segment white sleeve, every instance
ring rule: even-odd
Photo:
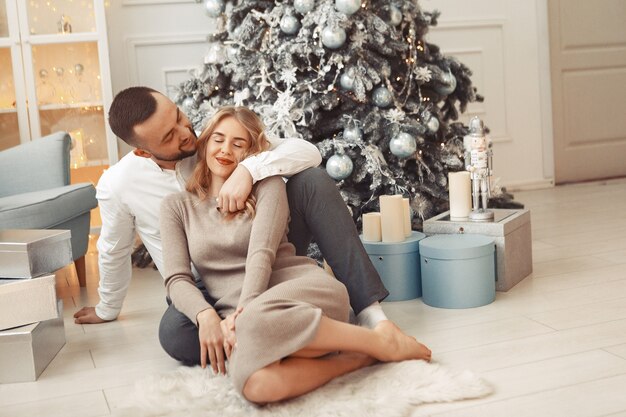
[[[311,143],[305,140],[296,138],[290,138],[286,139],[270,139],[271,149],[261,153],[247,158],[241,162],[249,171],[255,183],[268,177],[278,175],[285,177],[289,177],[307,169],[318,166],[322,160],[320,153],[317,147]]]
[[[104,175],[97,185],[97,195],[102,222],[101,232],[97,244],[99,255],[99,272],[100,278],[98,290],[100,301],[96,307],[96,315],[105,320],[115,320],[119,314],[131,280],[132,271],[131,258],[135,236],[134,217],[123,204],[119,202],[107,183]]]

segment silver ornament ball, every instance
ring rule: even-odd
[[[430,132],[436,132],[439,130],[440,124],[438,119],[434,117],[432,117],[428,120],[427,124],[427,128],[428,128]]]
[[[413,155],[417,151],[417,146],[415,138],[409,134],[404,132],[402,132],[393,138],[392,138],[389,144],[390,151],[396,156],[400,158],[407,158]]]
[[[354,85],[354,77],[350,76],[349,72],[345,72],[341,75],[340,80],[340,86],[345,90],[349,91],[353,89]]]
[[[314,0],[295,0],[294,3],[294,7],[297,12],[302,14],[306,14],[314,8],[315,4]]]
[[[82,64],[78,63],[74,65],[74,68],[75,74],[79,76],[83,74],[84,70],[84,66]]]
[[[191,111],[192,110],[195,103],[194,99],[191,97],[187,97],[182,101],[181,105],[184,112],[187,113]]]
[[[335,6],[338,11],[343,13],[347,15],[351,15],[357,12],[361,7],[361,0],[335,0]]]
[[[357,142],[355,141],[361,141],[363,137],[363,133],[361,129],[358,127],[354,126],[352,127],[348,127],[344,128],[343,132],[343,136],[344,140]]]
[[[339,27],[334,27],[326,26],[322,31],[321,38],[323,45],[330,49],[337,49],[344,45],[346,38],[346,34],[345,30]]]
[[[64,68],[62,67],[54,67],[54,70],[56,74],[58,77],[62,77],[64,74]]]
[[[286,15],[282,17],[280,23],[280,27],[282,31],[286,34],[291,35],[295,34],[299,31],[300,27],[300,23],[298,19],[294,16],[290,15]]]
[[[238,62],[239,49],[237,46],[231,45],[226,48],[226,55],[230,61],[234,62],[234,63]]]
[[[44,79],[48,77],[48,71],[45,69],[41,69],[39,72],[39,74],[40,78]]]
[[[340,155],[336,154],[329,158],[326,164],[326,169],[330,177],[338,181],[340,181],[350,176],[352,172],[353,168],[353,163],[351,159],[345,154]]]
[[[388,107],[392,102],[392,95],[390,91],[385,87],[382,86],[375,89],[372,96],[372,99],[375,105],[379,107]]]
[[[218,17],[224,12],[225,8],[225,4],[223,0],[204,0],[204,4],[205,10],[208,15],[212,17]]]
[[[398,25],[402,22],[403,16],[401,10],[397,7],[393,5],[390,6],[389,16],[390,22],[393,26],[397,26]]]
[[[436,87],[436,91],[441,95],[449,95],[455,90],[457,85],[457,81],[453,74],[448,72],[443,74],[442,79],[443,85]]]

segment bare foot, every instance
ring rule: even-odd
[[[379,334],[385,347],[384,352],[378,359],[385,362],[406,360],[413,359],[420,359],[430,361],[432,353],[426,346],[420,343],[414,338],[403,333],[401,329],[389,320],[385,320],[378,323],[373,330]]]

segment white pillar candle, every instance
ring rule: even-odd
[[[391,196],[380,196],[382,242],[401,242],[405,240],[404,235],[404,211],[401,195],[395,195]]]
[[[458,172],[451,172],[448,174],[449,180],[449,191],[450,213],[451,219],[463,219],[468,217],[472,207],[470,176],[469,171],[462,171]]]
[[[363,240],[370,242],[380,242],[382,238],[381,229],[381,213],[377,212],[372,212],[370,213],[363,214],[362,221],[363,219]]]
[[[410,209],[409,198],[403,198],[403,202],[404,222],[404,234],[405,238],[410,237],[412,233]]]

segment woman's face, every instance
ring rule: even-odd
[[[248,131],[233,116],[228,116],[223,119],[216,125],[214,130],[208,140],[206,151],[206,157],[207,165],[212,175],[225,179],[229,177],[243,158],[250,145],[250,139]]]

